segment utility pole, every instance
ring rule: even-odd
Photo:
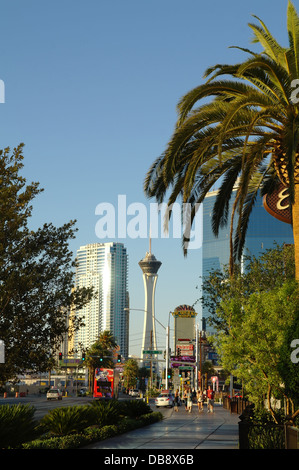
[[[153,381],[152,366],[152,352],[150,354],[150,373],[151,385],[151,389],[153,388],[153,384],[152,386]],[[152,350],[152,336],[153,332],[151,329],[150,334],[150,346],[151,352]]]
[[[195,374],[194,386],[196,391],[198,390],[198,326],[196,323],[196,348],[195,357],[196,361]]]
[[[200,331],[200,339],[199,343],[200,357],[200,387],[201,391],[203,391],[202,374],[202,346],[201,329]]]
[[[168,376],[169,358],[169,325],[166,329],[166,359],[165,376],[165,387],[167,391],[168,389]]]

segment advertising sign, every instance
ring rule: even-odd
[[[171,357],[171,367],[175,368],[176,367],[181,368],[184,366],[188,366],[195,367],[195,356],[174,356],[176,357]]]
[[[177,344],[177,349],[180,349],[181,353],[180,355],[183,356],[193,356],[194,345],[192,344],[183,344],[179,343],[181,344]]]
[[[281,184],[274,192],[270,194],[266,194],[263,199],[263,205],[266,211],[274,217],[279,220],[283,222],[291,224],[292,222],[291,213],[291,209],[289,201],[288,188]]]
[[[4,341],[2,340],[0,340],[0,363],[5,363],[5,350]]]
[[[78,367],[81,363],[82,362],[81,359],[68,358],[64,358],[66,359],[59,360],[59,367],[74,368]]]
[[[96,398],[100,397],[105,398],[113,398],[115,395],[115,385],[118,384],[116,378],[118,378],[118,372],[113,369],[95,368],[94,383],[94,397]]]

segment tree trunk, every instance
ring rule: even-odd
[[[268,384],[267,401],[269,410],[273,418],[275,423],[278,424],[278,422],[274,411],[271,404],[271,386],[269,385]]]
[[[295,184],[295,201],[292,207],[292,219],[293,233],[294,241],[295,261],[295,277],[298,282],[299,280],[299,184]]]

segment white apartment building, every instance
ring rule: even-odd
[[[124,310],[128,306],[128,257],[126,249],[122,243],[110,242],[106,243],[97,243],[81,246],[77,253],[77,263],[75,287],[93,287],[96,292],[96,297],[87,305],[82,309],[74,313],[84,318],[85,325],[76,332],[74,337],[73,346],[79,357],[83,348],[89,348],[97,339],[102,331],[109,330],[114,336],[120,348],[120,352],[126,359],[128,356],[128,319],[129,313]]]

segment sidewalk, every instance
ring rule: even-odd
[[[199,413],[196,405],[193,405],[192,413],[187,413],[182,405],[177,413],[171,409],[168,417],[157,423],[96,443],[89,445],[84,448],[89,449],[174,449],[178,450],[185,449],[238,449],[238,426],[239,418],[237,414],[232,414],[219,405],[214,405],[214,413],[207,413],[206,407],[203,412]]]

